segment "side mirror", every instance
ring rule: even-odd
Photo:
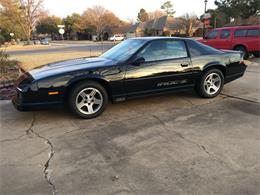
[[[208,37],[207,34],[204,38],[205,40],[209,38]]]
[[[135,59],[131,64],[135,66],[138,66],[145,62],[145,59],[142,57],[138,57],[140,58]]]

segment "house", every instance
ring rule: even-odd
[[[183,19],[181,18],[175,18],[168,16],[163,16],[157,19],[151,20],[144,22],[137,23],[131,26],[127,34],[127,37],[131,37],[150,36],[171,36],[186,35],[186,28],[184,24],[183,23]],[[203,24],[199,21],[193,26],[192,31],[194,32],[198,30],[198,29],[202,29]]]

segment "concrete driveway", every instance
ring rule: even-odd
[[[253,59],[254,63],[250,65],[245,76],[238,80],[225,86],[223,94],[214,99],[201,99],[191,92],[186,92],[130,101],[118,104],[110,105],[103,115],[93,120],[82,120],[76,118],[63,109],[21,113],[16,111],[9,101],[0,101],[1,116],[0,175],[0,194],[17,194],[21,195],[38,194],[74,194],[78,195],[89,194],[155,194],[185,194],[191,194],[208,195],[212,194],[231,195],[260,194],[260,88],[259,84],[260,66],[258,59]]]

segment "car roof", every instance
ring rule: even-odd
[[[218,30],[231,29],[249,29],[256,28],[260,28],[260,25],[246,25],[242,26],[234,26],[224,27],[212,29],[214,30]]]
[[[153,36],[155,37],[139,37],[131,38],[129,39],[142,40],[148,41],[155,40],[191,40],[190,38],[176,37],[159,37]]]

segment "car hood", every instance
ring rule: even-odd
[[[114,62],[111,60],[98,57],[100,58],[81,58],[63,61],[56,62],[41,66],[30,71],[29,72],[32,77],[36,80],[51,76],[80,70],[84,70],[93,69],[105,66],[111,65],[116,62]]]

